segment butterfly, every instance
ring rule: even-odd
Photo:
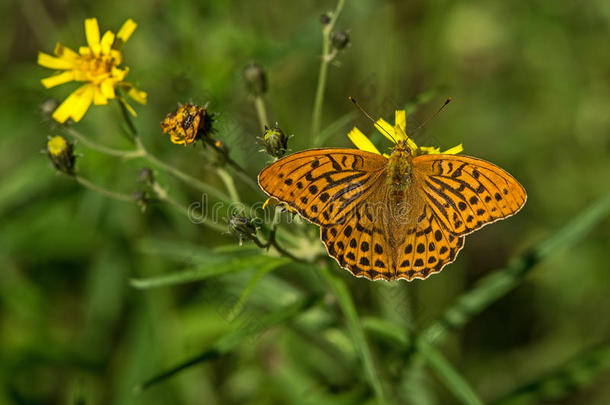
[[[320,227],[321,239],[331,257],[357,277],[364,277],[370,280],[425,279],[456,259],[458,252],[462,249],[466,235],[486,225],[513,215],[523,207],[527,197],[524,187],[502,168],[481,159],[455,154],[462,151],[461,145],[444,152],[432,147],[419,147],[406,134],[406,119],[404,111],[397,111],[394,127],[381,118],[375,125],[386,136],[396,144],[390,155],[381,155],[372,143],[355,127],[348,135],[359,149],[341,148],[316,148],[295,153],[276,161],[262,170],[258,177],[259,184],[264,192],[289,206],[304,218]]]

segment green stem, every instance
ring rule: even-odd
[[[257,96],[254,98],[254,102],[261,130],[263,132],[265,131],[265,127],[269,127],[269,123],[265,105],[263,100],[261,96]]]
[[[134,203],[134,200],[132,196],[124,194],[114,192],[97,185],[86,179],[80,176],[76,175],[72,178],[80,184],[86,187],[103,195],[120,201]]]
[[[184,206],[175,200],[168,194],[166,190],[161,187],[158,183],[155,182],[151,185],[156,197],[161,201],[167,203],[172,206],[185,216],[190,220],[191,216],[188,208]],[[198,219],[197,223],[205,226],[209,228],[222,233],[226,231],[226,226],[224,226],[215,222],[211,222],[204,220]]]
[[[146,150],[139,137],[135,137],[136,147],[141,151],[143,157],[147,159],[151,163],[161,169],[169,173],[195,188],[199,189],[202,192],[209,194],[221,200],[228,201],[229,197],[223,193],[174,167],[163,162]]]
[[[333,60],[336,53],[331,51],[331,46],[330,35],[344,4],[344,0],[339,0],[336,9],[332,14],[330,22],[323,27],[323,46],[317,87],[314,102],[312,117],[312,131],[311,135],[312,139],[312,145],[316,146],[321,126],[321,119],[324,95],[326,85],[328,65]]]
[[[130,150],[124,150],[107,147],[89,139],[77,131],[72,128],[66,128],[65,131],[73,137],[89,147],[90,148],[111,156],[124,158],[125,159],[129,159],[141,157],[144,157],[145,155],[144,151],[140,149]]]
[[[224,183],[226,187],[232,202],[239,202],[240,200],[239,196],[232,177],[224,168],[217,168],[218,175]]]

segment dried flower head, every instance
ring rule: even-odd
[[[161,124],[164,133],[169,133],[171,138],[171,143],[178,144],[188,145],[205,136],[209,136],[212,130],[213,117],[208,112],[206,107],[202,107],[188,103],[182,105],[173,112],[168,114]]]
[[[238,238],[240,245],[246,240],[253,238],[256,234],[256,228],[252,221],[248,218],[244,216],[237,214],[233,213],[232,217],[229,219],[228,226],[229,232]]]

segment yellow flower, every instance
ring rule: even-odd
[[[411,151],[413,156],[425,154],[457,154],[463,151],[462,143],[442,152],[439,147],[419,146],[410,138],[406,134],[406,112],[403,110],[397,110],[395,113],[395,125],[393,126],[381,118],[375,122],[376,129],[392,142],[404,141]],[[362,150],[374,153],[381,154],[375,146],[358,128],[354,127],[348,134],[348,136],[355,146]]]
[[[96,18],[85,19],[85,31],[88,46],[80,47],[78,53],[59,43],[55,47],[53,56],[42,52],[38,53],[38,64],[62,72],[41,80],[46,89],[71,81],[84,82],[84,84],[72,93],[54,112],[52,116],[56,121],[63,123],[70,118],[77,122],[81,120],[91,104],[104,105],[108,103],[108,99],[113,99],[118,97],[115,91],[117,87],[126,91],[129,96],[141,104],[145,104],[147,100],[147,94],[137,89],[131,84],[123,80],[129,71],[128,67],[119,68],[122,62],[121,48],[138,26],[131,18],[126,21],[116,35],[110,31],[106,31],[101,38],[98,23]],[[135,112],[121,97],[120,101],[124,103],[131,113],[135,115]]]

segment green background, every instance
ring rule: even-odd
[[[334,263],[301,265],[264,256],[249,242],[238,248],[233,237],[195,225],[166,205],[151,205],[143,214],[136,205],[110,200],[84,188],[52,169],[43,151],[47,137],[62,132],[40,115],[40,104],[49,97],[64,98],[77,86],[73,83],[45,91],[39,80],[53,73],[35,64],[38,50],[51,53],[57,40],[74,49],[84,44],[83,19],[97,16],[102,30],[116,30],[129,17],[140,25],[123,50],[130,80],[149,93],[148,106],[137,106],[137,126],[144,144],[161,159],[218,188],[223,188],[201,147],[173,146],[158,124],[180,102],[210,103],[210,110],[218,113],[215,136],[228,146],[232,157],[254,176],[269,160],[256,142],[261,134],[254,106],[243,85],[240,72],[247,62],[257,60],[268,72],[269,91],[264,97],[270,119],[292,136],[289,147],[294,151],[311,147],[311,116],[321,51],[320,14],[337,6],[334,2],[208,1],[3,1],[0,10],[8,21],[0,26],[1,89],[0,185],[0,403],[69,404],[381,403],[380,390],[388,403],[431,404],[479,403],[473,392],[485,403],[610,404],[610,288],[608,198],[610,187],[610,54],[608,50],[610,4],[603,0],[583,2],[525,1],[347,1],[336,28],[348,29],[352,42],[329,68],[321,128],[339,120],[324,145],[349,146],[346,132],[354,125],[371,134],[371,124],[354,111],[346,96],[356,97],[372,114],[393,121],[393,111],[410,103],[408,128],[414,128],[451,96],[455,101],[414,136],[414,140],[447,148],[463,142],[465,153],[494,162],[514,175],[528,191],[528,201],[520,214],[470,235],[456,262],[425,281],[385,283],[353,278]],[[413,341],[462,295],[509,263],[519,265],[550,238],[577,230],[593,203],[595,216],[576,239],[551,245],[537,263],[463,325],[432,350]],[[136,177],[144,161],[111,158],[77,143],[78,173],[98,184],[128,194],[141,187]],[[112,102],[107,108],[93,107],[75,128],[101,144],[119,148],[132,147],[122,135],[119,108]],[[129,280],[193,270],[224,269],[228,273],[192,283],[135,289]],[[132,387],[213,347],[213,358],[137,394]],[[196,190],[157,171],[159,182],[184,205],[202,198]],[[280,232],[309,234],[311,246],[292,246],[297,255],[319,248],[314,225],[281,228]],[[263,202],[265,196],[235,179],[244,203]],[[302,299],[313,299],[291,315],[282,311]],[[243,311],[230,317],[239,296],[244,297]],[[382,150],[390,146],[379,134],[372,138]],[[273,272],[256,273],[262,265]],[[284,316],[269,322],[270,313]]]

